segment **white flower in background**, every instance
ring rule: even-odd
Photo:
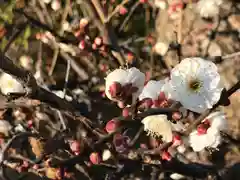
[[[53,0],[44,0],[44,3],[48,4]]]
[[[190,146],[192,147],[194,151],[198,151],[197,152],[202,150],[206,147],[210,147],[215,148],[220,144],[222,139],[221,138],[220,131],[225,130],[227,127],[226,119],[224,113],[218,111],[213,113],[212,113],[206,118],[202,121],[202,125],[201,123],[197,128],[197,130],[195,130],[190,134],[189,139]]]
[[[102,154],[102,160],[105,161],[109,160],[112,156],[112,153],[107,149],[105,149]]]
[[[219,13],[220,7],[219,7],[223,2],[223,0],[200,0],[197,4],[197,9],[199,12],[200,13],[201,17],[210,18],[218,15]]]
[[[154,5],[158,8],[162,9],[166,9],[167,5],[166,1],[164,0],[154,0]]]
[[[166,142],[171,142],[173,138],[172,128],[171,124],[168,120],[166,115],[151,115],[146,117],[141,121],[144,125],[144,129],[148,134],[148,135],[160,137],[161,136],[163,141]]]
[[[51,8],[55,11],[59,10],[61,8],[61,4],[60,0],[52,0],[51,4]]]
[[[154,47],[154,51],[158,54],[162,56],[164,56],[167,52],[169,47],[169,43],[165,42],[158,41],[155,45]]]
[[[177,173],[172,173],[170,176],[170,178],[174,180],[178,180],[185,179],[185,176],[182,175]]]
[[[116,101],[124,101],[128,99],[128,98],[132,96],[132,101],[136,101],[136,100],[142,91],[143,87],[144,87],[145,77],[144,73],[140,72],[138,68],[133,67],[129,69],[116,69],[110,73],[109,73],[105,79],[105,93],[107,97],[111,100]]]
[[[196,57],[192,58],[187,58],[181,61],[181,63],[177,65],[172,69],[171,74],[170,80],[168,85],[171,86],[172,94],[174,99],[180,102],[185,108],[190,110],[196,112],[200,113],[210,108],[219,101],[223,88],[220,81],[220,75],[216,65],[210,61],[205,60],[201,58]]]
[[[64,94],[63,91],[60,90],[56,91],[51,91],[59,97],[63,99],[64,98]],[[67,95],[65,95],[65,99],[68,101],[72,101],[72,97]]]
[[[5,120],[0,120],[0,133],[5,134],[3,135],[8,136],[9,132],[12,128],[11,124],[7,121]]]
[[[24,55],[19,58],[20,64],[22,67],[28,70],[32,70],[33,65],[33,61],[31,57],[29,56]]]
[[[9,93],[23,93],[24,91],[24,87],[14,78],[10,75],[6,73],[2,73],[2,75],[0,77],[0,86],[1,92],[5,95],[7,95]]]
[[[62,25],[62,29],[65,31],[69,31],[70,33],[71,29],[70,24],[68,21],[64,21]]]

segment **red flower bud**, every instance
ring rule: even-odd
[[[32,128],[33,126],[33,122],[34,121],[30,120],[28,121],[27,122],[28,128]]]
[[[122,7],[119,8],[119,11],[120,15],[124,15],[128,12],[127,8],[126,8],[122,6]]]
[[[182,114],[179,112],[174,112],[172,115],[172,119],[176,121],[180,120],[182,118]]]
[[[122,112],[122,116],[127,117],[130,115],[130,108],[126,107],[127,108],[124,108]]]
[[[120,123],[119,122],[118,120],[113,119],[109,121],[108,121],[105,127],[105,130],[109,133],[115,132],[118,128]]]
[[[78,46],[81,50],[84,50],[86,46],[86,44],[84,40],[80,41],[80,42]]]
[[[79,141],[73,140],[75,141],[70,142],[70,149],[75,153],[79,153],[81,149],[81,145]]]
[[[94,41],[94,42],[97,46],[101,46],[103,42],[102,38],[100,37],[96,37]]]
[[[148,2],[148,0],[139,0],[139,2],[143,4]]]
[[[95,164],[99,164],[101,162],[101,158],[99,154],[100,153],[94,152],[92,153],[91,153],[89,158],[90,158],[91,163],[97,165]]]
[[[162,156],[161,154],[162,160],[170,161],[172,158],[169,152],[167,151],[163,151]]]
[[[120,83],[116,82],[115,82],[111,85],[110,85],[109,89],[109,93],[110,93],[112,97],[116,97],[117,95],[118,94],[119,94],[121,90],[121,86],[122,87]]]
[[[172,143],[173,146],[178,146],[182,144],[181,136],[177,134],[173,136],[173,142],[172,140],[173,145]]]
[[[197,131],[199,135],[202,135],[207,133],[207,131],[208,127],[206,125],[202,124],[201,124],[197,126]]]

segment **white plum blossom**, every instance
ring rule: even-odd
[[[24,92],[24,88],[21,84],[20,82],[19,82],[14,78],[10,75],[6,73],[2,73],[2,75],[0,77],[0,86],[1,92],[5,95],[7,95],[9,93],[22,93]]]
[[[222,131],[226,129],[227,127],[226,119],[224,113],[218,111],[213,113],[212,113],[206,118],[201,122],[203,123],[199,125],[197,129],[192,132],[189,137],[189,141],[190,145],[193,149],[193,150],[197,152],[202,150],[206,147],[210,147],[215,148],[220,144],[222,139],[221,138],[220,131]]]
[[[166,142],[171,142],[173,138],[173,136],[171,122],[169,122],[166,115],[162,115],[163,114],[159,115],[153,115],[145,117],[141,122],[144,124],[144,132],[145,130],[148,134],[149,135],[159,137],[161,136],[163,141]]]
[[[212,62],[203,59],[198,57],[194,57],[192,58],[187,58],[181,61],[181,63],[177,65],[172,69],[169,84],[169,88],[172,92],[170,93],[173,95],[173,99],[180,102],[185,108],[190,110],[194,112],[201,113],[206,110],[211,108],[215,104],[219,101],[223,87],[220,80],[220,75],[218,72],[217,66]]]
[[[197,9],[199,12],[201,16],[201,17],[208,18],[214,17],[218,15],[219,14],[220,6],[223,2],[223,0],[200,0],[197,4]]]
[[[145,77],[144,73],[140,72],[140,70],[134,67],[133,67],[129,69],[116,69],[110,73],[109,73],[105,79],[105,93],[107,97],[111,100],[116,101],[124,101],[131,97],[132,97],[132,102],[136,101],[136,100],[142,91],[143,87],[144,87]]]

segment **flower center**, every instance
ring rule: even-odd
[[[202,86],[202,82],[200,80],[196,79],[191,79],[193,80],[190,80],[188,84],[188,88],[193,92],[198,92]]]

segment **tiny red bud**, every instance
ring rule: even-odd
[[[81,149],[81,145],[80,142],[79,142],[75,140],[71,142],[70,145],[70,149],[75,153],[79,153]]]
[[[169,152],[167,151],[163,151],[161,158],[162,156],[162,160],[170,161],[172,157],[171,156]]]
[[[124,15],[127,14],[128,11],[127,8],[126,8],[122,6],[122,7],[119,8],[119,11],[120,15]]]
[[[197,131],[199,135],[202,135],[207,133],[207,129],[208,129],[206,125],[202,124],[201,124],[197,126]]]
[[[123,108],[126,107],[125,103],[121,101],[118,101],[118,106],[119,108]]]
[[[22,167],[23,165],[24,168],[28,168],[29,166],[29,162],[27,161],[23,161]]]
[[[99,153],[95,152],[94,152],[90,154],[90,160],[92,164],[96,164],[95,165],[100,163],[101,161],[101,159]]]
[[[172,140],[173,144],[171,145],[175,146],[178,146],[182,144],[181,136],[177,134],[173,136],[173,142]]]
[[[105,127],[105,130],[109,133],[115,132],[119,126],[119,124],[120,124],[118,120],[113,119],[109,121],[108,121]]]
[[[100,37],[96,37],[94,41],[94,42],[97,46],[101,46],[102,44],[102,38]]]
[[[139,2],[143,4],[148,2],[148,0],[139,0]]]
[[[96,43],[92,44],[92,49],[95,50],[97,49],[97,45],[95,44]]]
[[[174,112],[172,115],[173,120],[176,120],[177,121],[181,119],[182,118],[182,114],[179,112]]]
[[[127,62],[131,64],[132,64],[134,59],[134,56],[130,51],[127,55]]]
[[[123,109],[122,112],[122,116],[127,117],[130,115],[130,109],[127,107]]]
[[[37,170],[37,168],[38,170],[40,166],[38,164],[34,164],[33,167],[33,169]]]
[[[78,47],[82,50],[84,50],[86,46],[86,44],[84,40],[80,41],[80,42]]]
[[[100,64],[99,67],[101,71],[106,72],[108,68],[109,67],[105,64]]]
[[[28,128],[32,128],[33,126],[33,122],[34,121],[30,120],[28,121],[27,122]]]
[[[121,87],[122,87],[120,83],[116,82],[113,82],[111,86],[110,84],[109,90],[109,94],[110,93],[112,97],[116,97],[119,92],[121,91]]]

